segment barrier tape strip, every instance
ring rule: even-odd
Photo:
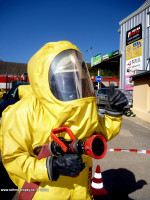
[[[108,152],[130,152],[139,153],[146,154],[150,154],[150,151],[148,150],[144,150],[130,149],[107,149]]]

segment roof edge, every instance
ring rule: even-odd
[[[150,6],[150,0],[147,0],[145,3],[140,6],[140,8],[135,11],[127,17],[121,21],[119,23],[120,26],[132,18],[137,15],[144,10]]]
[[[134,75],[131,76],[133,81],[138,79],[149,78],[150,78],[150,71],[147,71],[142,73]]]

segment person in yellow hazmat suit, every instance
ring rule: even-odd
[[[68,41],[46,43],[38,52],[33,55],[28,64],[28,72],[31,89],[27,90],[28,94],[15,104],[9,107],[3,112],[1,128],[2,138],[2,143],[1,147],[3,163],[12,181],[17,185],[20,190],[23,186],[25,181],[29,182],[40,182],[39,189],[32,198],[36,200],[61,200],[90,200],[92,197],[89,188],[89,175],[92,164],[92,158],[87,155],[67,154],[56,156],[51,156],[37,160],[36,150],[40,147],[51,141],[50,133],[53,129],[64,126],[69,127],[77,139],[81,139],[90,136],[95,132],[103,134],[108,142],[119,133],[122,121],[122,112],[123,108],[127,103],[127,99],[121,91],[115,91],[113,87],[110,91],[109,98],[110,103],[106,108],[106,114],[102,117],[99,116],[97,110],[96,99],[86,64],[83,56],[77,47]],[[61,132],[60,136],[66,139],[70,139],[67,134]],[[18,93],[21,94],[21,86]],[[72,177],[78,174],[76,177]]]

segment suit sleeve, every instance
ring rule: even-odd
[[[46,158],[39,160],[35,157],[33,156],[32,143],[33,138],[32,137],[32,127],[30,126],[29,119],[26,115],[28,114],[24,113],[15,113],[15,107],[17,106],[17,102],[15,105],[13,105],[12,109],[8,109],[3,113],[2,120],[1,128],[2,134],[2,158],[4,166],[9,174],[11,174],[12,178],[17,177],[17,179],[20,178],[28,182],[36,182],[49,181],[46,165]]]
[[[116,136],[120,131],[120,130],[122,123],[122,116],[120,117],[113,117],[105,114],[102,118],[102,116],[99,116],[99,121],[98,132],[100,132],[106,139],[108,141]]]

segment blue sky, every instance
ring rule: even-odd
[[[79,0],[5,0],[0,0],[0,58],[4,61],[22,63],[27,63],[34,53],[40,49],[45,43],[63,40],[68,40],[76,45],[84,55],[86,62],[90,62],[92,56],[96,55],[98,53],[106,54],[119,49],[119,35],[118,31],[119,27],[119,22],[136,10],[146,1],[144,0]],[[93,50],[89,49],[93,46]],[[86,50],[90,50],[87,53]]]

